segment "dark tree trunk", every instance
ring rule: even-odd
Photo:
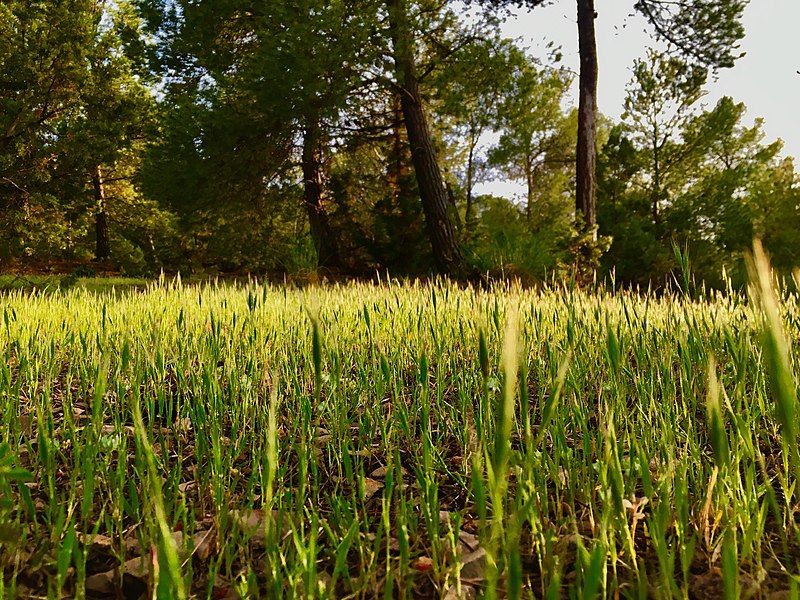
[[[399,92],[393,97],[392,107],[393,117],[391,158],[387,171],[387,178],[395,206],[399,206],[401,199],[411,194],[408,175],[408,145],[404,128],[404,120]]]
[[[652,203],[652,217],[657,236],[658,235],[660,227],[659,202],[661,197],[661,180],[660,157],[658,141],[653,146],[653,187],[651,203]]]
[[[341,266],[340,256],[335,238],[331,229],[328,216],[323,203],[323,152],[322,137],[319,122],[316,117],[309,117],[305,121],[302,157],[302,166],[304,190],[304,205],[309,221],[312,238],[318,257],[318,266],[326,268],[337,268]]]
[[[469,148],[466,178],[466,196],[465,217],[464,221],[465,227],[465,236],[471,235],[474,228],[474,198],[473,193],[475,174],[475,151],[477,143],[477,136],[474,127],[471,126],[469,136]]]
[[[393,37],[395,63],[404,119],[416,177],[431,245],[438,269],[444,273],[458,273],[462,271],[463,263],[454,228],[448,212],[448,200],[446,188],[439,164],[424,110],[421,94],[415,72],[415,63],[411,33],[408,29],[405,0],[387,0],[389,14]]]
[[[95,225],[96,241],[95,258],[98,262],[109,258],[111,253],[109,235],[104,184],[101,167],[98,165],[92,175],[92,180],[94,192],[95,208]]]
[[[527,200],[526,205],[526,217],[529,223],[532,221],[532,213],[534,194],[534,181],[533,168],[529,163],[526,167]]]
[[[577,0],[580,64],[578,129],[576,163],[576,216],[582,219],[586,231],[596,226],[596,150],[598,62],[595,31],[595,23],[596,16],[594,0]]]
[[[459,213],[458,212],[458,205],[455,192],[450,182],[448,180],[446,183],[446,191],[449,205],[452,211],[455,223],[456,230],[462,230],[462,225]]]

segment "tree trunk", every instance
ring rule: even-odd
[[[399,206],[401,198],[411,195],[408,179],[407,159],[408,145],[404,131],[404,120],[399,92],[393,96],[392,105],[393,118],[391,159],[387,169],[387,180],[395,206]]]
[[[658,234],[660,217],[659,214],[659,202],[661,195],[661,182],[660,155],[657,141],[653,148],[653,187],[651,203],[652,201],[652,216],[657,235]]]
[[[475,169],[474,165],[475,161],[475,151],[477,143],[477,137],[474,126],[470,126],[469,143],[469,148],[466,178],[466,188],[465,225],[465,237],[471,236],[474,228],[474,200],[473,193],[475,174]]]
[[[598,62],[594,21],[597,15],[595,11],[594,0],[577,0],[580,64],[578,129],[576,163],[576,217],[582,218],[585,231],[596,226],[596,150]]]
[[[330,226],[329,219],[323,203],[323,156],[322,137],[318,117],[310,116],[305,120],[302,157],[302,166],[304,190],[304,206],[308,217],[312,238],[318,257],[318,266],[326,268],[336,268],[341,266],[340,257],[336,241]]]
[[[97,165],[92,176],[92,180],[94,192],[95,208],[95,227],[96,239],[95,260],[100,261],[108,259],[111,255],[106,205],[104,183],[101,166]]]
[[[530,165],[526,165],[527,200],[526,205],[526,217],[529,224],[532,220],[532,214],[534,190],[534,184],[533,167]]]
[[[449,216],[447,193],[424,110],[421,94],[415,72],[415,63],[411,33],[408,28],[405,0],[387,0],[387,4],[393,37],[394,55],[398,84],[400,88],[401,104],[417,182],[432,248],[438,269],[444,273],[460,273],[463,263],[454,228]]]
[[[446,181],[446,191],[449,205],[451,209],[454,216],[456,230],[462,230],[462,225],[460,217],[458,210],[458,205],[455,192],[454,191],[450,181]]]

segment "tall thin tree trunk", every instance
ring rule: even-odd
[[[308,116],[305,121],[302,156],[302,166],[304,190],[304,206],[308,217],[312,237],[318,257],[318,267],[336,268],[341,266],[339,251],[336,241],[330,226],[329,218],[323,203],[323,150],[321,130],[318,118],[314,116]]]
[[[474,197],[473,193],[475,174],[475,151],[477,143],[474,127],[470,126],[469,143],[469,148],[466,178],[466,196],[465,217],[464,221],[465,225],[465,237],[471,235],[474,227]]]
[[[581,217],[586,231],[596,226],[596,150],[598,62],[595,29],[596,12],[594,0],[577,0],[580,64],[578,129],[576,163],[576,216]]]
[[[458,210],[458,205],[455,192],[452,185],[450,181],[446,181],[446,191],[448,200],[448,204],[450,205],[455,223],[456,230],[462,230],[463,225],[462,225],[460,217]]]
[[[108,223],[106,209],[106,203],[104,183],[101,165],[97,165],[92,176],[92,180],[94,192],[95,208],[95,231],[96,237],[95,260],[100,261],[110,258],[110,245]]]
[[[658,234],[660,222],[659,207],[659,202],[661,195],[661,181],[660,156],[658,143],[656,143],[653,148],[653,186],[651,202],[652,202],[652,216],[657,235]]]
[[[532,221],[532,213],[534,194],[534,182],[533,167],[529,164],[526,168],[527,197],[526,208],[526,217],[529,223]]]
[[[412,34],[408,27],[405,0],[386,0],[392,30],[396,71],[401,98],[401,105],[409,141],[415,173],[434,257],[440,271],[447,273],[458,273],[462,271],[463,261],[449,213],[447,193],[424,110],[421,94],[415,72],[415,60],[413,50]]]

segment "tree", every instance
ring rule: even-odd
[[[730,272],[737,272],[743,282],[742,256],[751,248],[753,237],[763,237],[770,233],[760,226],[760,215],[769,214],[768,206],[778,207],[792,195],[784,193],[769,201],[755,191],[769,175],[781,180],[778,156],[783,144],[779,141],[766,144],[761,119],[750,126],[742,124],[747,107],[724,96],[713,108],[698,115],[686,125],[682,134],[684,155],[691,157],[683,161],[682,177],[678,178],[680,186],[671,203],[668,223],[671,237],[691,247],[710,247],[723,258],[716,262],[706,260],[698,272],[709,283],[719,279],[722,265]],[[776,233],[794,221],[785,211],[786,223],[771,222]],[[768,250],[784,251],[768,242]]]
[[[577,15],[580,61],[579,82],[578,128],[576,150],[576,222],[581,223],[584,230],[593,230],[596,224],[596,149],[598,106],[597,96],[598,78],[598,59],[594,20],[598,17],[595,9],[594,0],[577,0]]]
[[[651,25],[657,38],[664,41],[687,58],[713,68],[730,67],[738,56],[736,43],[745,35],[740,20],[748,0],[689,0],[678,2],[671,0],[637,0],[632,7],[645,17]],[[598,57],[594,22],[598,15],[594,0],[577,0],[577,16],[580,62],[579,86],[578,131],[576,155],[576,214],[582,217],[584,227],[590,231],[595,226],[596,202],[596,184],[595,180],[596,162]],[[523,6],[531,9],[547,4],[548,0],[477,0],[483,4],[494,7]]]
[[[636,86],[636,98],[649,100],[639,103],[641,129],[623,124],[616,127],[603,150],[600,163],[601,233],[613,236],[613,244],[605,260],[606,267],[615,269],[619,281],[645,285],[665,282],[677,267],[671,246],[677,244],[698,260],[694,262],[693,273],[709,286],[724,286],[722,274],[725,270],[738,286],[747,281],[743,258],[754,237],[762,237],[779,258],[775,263],[787,268],[800,250],[797,236],[790,232],[800,217],[793,164],[778,160],[781,142],[765,143],[760,119],[751,126],[744,126],[745,106],[725,96],[711,109],[697,112],[691,99],[699,97],[696,84],[684,85],[685,96],[679,88],[691,80],[690,71],[672,62],[655,77],[647,67],[643,81],[653,85],[646,94]],[[659,189],[658,219],[653,214],[653,189]],[[654,121],[659,127],[659,138],[652,133]],[[658,149],[658,161],[653,161],[654,148]]]
[[[770,254],[772,264],[785,273],[794,270],[795,284],[800,286],[797,269],[800,262],[800,177],[797,173],[793,158],[785,158],[757,172],[751,177],[748,198],[753,217],[753,233],[759,237]]]
[[[668,200],[664,182],[674,171],[679,170],[689,148],[679,145],[677,140],[692,118],[696,104],[702,96],[707,77],[706,68],[689,64],[679,58],[649,49],[646,58],[635,60],[633,70],[634,76],[628,88],[623,119],[628,126],[633,141],[646,151],[650,169],[647,184],[651,201],[653,223],[659,228],[659,205]]]
[[[58,209],[56,198],[47,192],[62,140],[54,135],[55,125],[81,109],[79,93],[87,78],[86,59],[93,41],[94,24],[97,12],[93,1],[78,0],[56,3],[40,0],[35,2],[11,1],[0,4],[0,131],[0,206],[6,213],[4,238],[8,243],[5,254],[13,255],[32,250],[26,231],[31,227],[38,228],[37,218],[48,220],[44,213],[53,215]]]
[[[527,63],[527,58],[511,41],[494,36],[478,38],[475,42],[458,46],[445,67],[437,70],[431,86],[436,94],[436,112],[445,122],[454,144],[463,156],[464,220],[464,238],[469,237],[473,232],[475,217],[474,189],[480,178],[478,147],[483,135],[498,124],[504,111],[502,99],[511,97],[514,80],[514,73]]]
[[[134,64],[126,53],[123,38],[126,29],[138,29],[138,21],[122,1],[105,9],[95,25],[94,42],[88,54],[89,73],[80,92],[81,114],[70,126],[70,161],[84,163],[75,167],[80,175],[88,176],[92,191],[95,238],[95,260],[106,260],[112,255],[108,216],[107,182],[127,177],[117,164],[136,145],[141,145],[151,125],[153,104],[153,98],[135,73]]]
[[[94,239],[96,259],[107,259],[111,254],[111,241],[109,231],[107,181],[118,182],[129,174],[127,167],[119,169],[117,163],[124,159],[129,165],[132,148],[143,141],[151,113],[152,99],[129,52],[126,40],[138,34],[138,20],[127,2],[104,3],[71,1],[60,3],[42,1],[31,3],[6,3],[1,23],[16,49],[2,63],[3,80],[10,84],[3,90],[3,118],[7,118],[0,141],[0,179],[12,192],[7,196],[10,212],[20,215],[18,231],[8,237],[27,238],[25,253],[35,253],[25,229],[37,217],[58,223],[64,229],[33,227],[43,233],[49,230],[55,234],[38,250],[51,255],[77,252],[84,236]],[[93,222],[93,236],[83,228],[87,215]]]
[[[255,7],[249,2],[232,2],[221,5],[208,2],[179,2],[180,10],[174,15],[168,7],[150,3],[151,28],[169,39],[164,52],[163,72],[172,79],[168,99],[171,110],[193,112],[198,117],[196,143],[189,144],[181,132],[180,120],[171,121],[177,125],[174,142],[187,154],[194,155],[192,163],[208,178],[211,170],[231,178],[219,181],[217,201],[234,206],[246,199],[257,204],[272,196],[268,186],[298,182],[302,191],[298,199],[305,212],[319,267],[340,267],[342,260],[329,213],[329,200],[325,184],[330,142],[335,135],[351,96],[362,83],[361,74],[371,60],[363,55],[374,51],[372,13],[361,5],[354,11],[351,2],[308,0],[292,3],[271,3]],[[238,170],[228,163],[231,156],[237,156]],[[179,64],[177,76],[171,74]]]
[[[402,110],[418,187],[435,261],[440,272],[457,274],[463,270],[463,260],[454,228],[448,212],[448,196],[424,107],[424,103],[417,75],[414,35],[406,0],[387,0],[387,9],[390,26],[397,85],[399,90]]]
[[[539,180],[549,170],[559,170],[573,159],[573,148],[567,148],[575,139],[566,129],[570,120],[563,113],[561,104],[570,80],[563,74],[557,71],[539,70],[528,60],[519,65],[513,76],[513,85],[504,98],[497,125],[501,134],[497,144],[489,153],[489,162],[511,178],[524,180],[527,188],[526,215],[531,218]]]

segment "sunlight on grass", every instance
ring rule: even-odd
[[[799,550],[796,382],[792,359],[800,318],[797,295],[774,293],[768,269],[757,254],[752,302],[735,294],[694,300],[683,294],[658,297],[571,290],[527,290],[509,285],[483,291],[444,283],[329,286],[294,289],[250,283],[189,285],[163,280],[142,290],[100,295],[80,286],[68,291],[7,292],[0,297],[0,569],[0,597],[71,594],[85,588],[90,597],[153,586],[160,597],[490,597],[587,597],[597,594],[627,597],[736,597],[796,589]]]

